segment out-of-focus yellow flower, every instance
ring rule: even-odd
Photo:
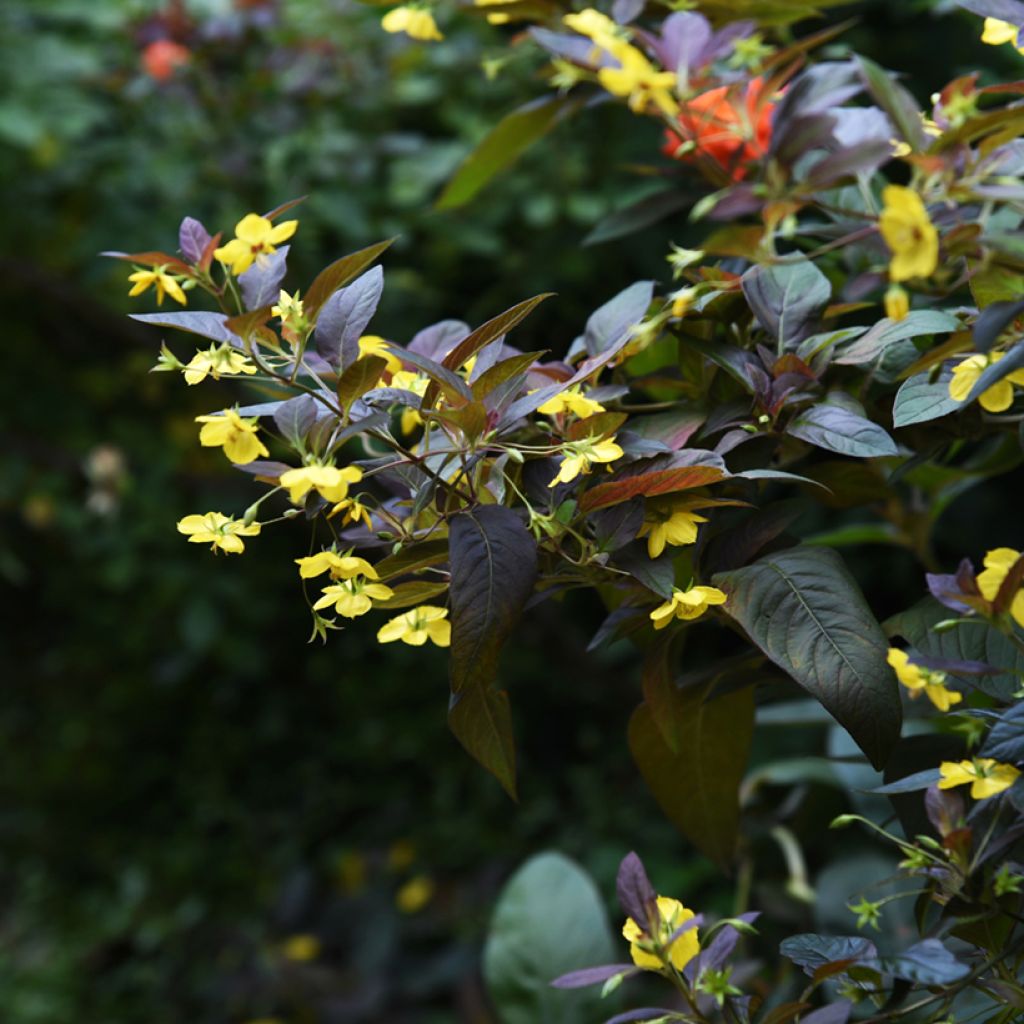
[[[699,515],[683,501],[651,502],[647,508],[644,522],[639,533],[639,537],[648,536],[648,557],[655,558],[661,555],[667,545],[682,546],[695,543],[698,533],[698,524],[707,522],[707,519]]]
[[[291,220],[275,225],[268,219],[255,213],[250,213],[241,219],[235,226],[235,238],[226,244],[214,250],[214,257],[220,262],[230,267],[232,273],[237,276],[249,269],[258,257],[274,253],[277,246],[293,236],[299,224],[298,220]]]
[[[726,604],[727,596],[717,588],[704,586],[692,586],[686,590],[674,587],[672,597],[649,614],[656,630],[664,628],[670,624],[673,619],[692,620],[700,617],[712,605]]]
[[[669,117],[677,116],[680,106],[670,91],[675,88],[677,80],[674,72],[656,69],[639,50],[628,44],[620,44],[613,54],[620,64],[618,68],[601,68],[598,72],[598,79],[603,88],[614,95],[627,98],[630,109],[637,113],[646,113],[652,105]]]
[[[394,872],[400,872],[406,870],[414,863],[416,855],[416,847],[408,840],[403,839],[395,842],[390,848],[387,855],[387,867]]]
[[[393,375],[402,370],[402,360],[395,355],[384,338],[371,335],[364,335],[358,339],[359,358],[374,356],[384,359],[386,366],[386,371]]]
[[[374,567],[365,559],[350,555],[340,555],[333,551],[323,551],[317,554],[294,560],[300,568],[300,577],[304,579],[313,578],[326,572],[330,573],[332,580],[347,580],[359,576],[363,576],[376,581],[379,577]]]
[[[599,402],[588,398],[581,394],[579,386],[573,386],[550,399],[537,408],[542,415],[555,416],[570,412],[580,419],[584,419],[606,410]]]
[[[889,185],[882,192],[884,206],[879,219],[879,230],[892,254],[889,271],[891,281],[900,282],[916,277],[929,277],[937,268],[939,245],[937,232],[919,195],[913,190],[899,185]]]
[[[564,446],[565,454],[560,464],[558,473],[548,486],[553,487],[560,483],[570,482],[582,473],[586,474],[590,472],[593,464],[604,464],[613,462],[622,457],[624,453],[613,437],[604,440],[590,439],[568,443]]]
[[[976,354],[967,357],[955,366],[949,384],[949,393],[951,398],[959,402],[965,402],[986,368],[1003,357],[1003,353],[989,353],[988,355]],[[1013,385],[1024,385],[1024,369],[1011,372],[980,394],[978,401],[984,410],[994,413],[1003,412],[1012,405],[1014,396]]]
[[[1024,54],[1024,47],[1017,45],[1019,31],[1018,27],[1008,22],[988,16],[984,21],[983,32],[981,38],[982,42],[991,45],[1002,45],[1008,42],[1012,42],[1019,53]]]
[[[208,375],[217,380],[222,376],[233,376],[241,374],[251,375],[257,373],[257,368],[243,352],[227,343],[217,346],[213,346],[205,350],[199,350],[184,368],[184,377],[187,384],[194,385],[205,379]]]
[[[308,934],[298,934],[291,936],[282,943],[281,948],[282,956],[286,959],[297,962],[308,962],[314,960],[320,955],[321,945],[318,937]]]
[[[246,524],[240,520],[235,520],[219,512],[209,512],[204,515],[193,514],[185,517],[177,523],[177,531],[187,536],[190,543],[211,543],[211,550],[221,549],[227,553],[243,553],[244,547],[243,536],[257,536],[260,532],[261,524],[257,523]]]
[[[601,48],[611,52],[626,42],[623,31],[618,24],[606,15],[592,8],[587,8],[582,11],[565,15],[562,20],[566,26],[594,41]]]
[[[395,898],[396,905],[401,912],[408,914],[414,914],[423,909],[432,899],[435,889],[433,881],[427,875],[417,875],[407,881],[398,891]]]
[[[438,27],[431,11],[427,8],[409,5],[403,5],[388,12],[381,21],[382,28],[389,33],[398,33],[403,32],[414,39],[422,41],[439,41],[444,38]]]
[[[673,317],[680,318],[684,317],[689,310],[693,302],[700,292],[696,287],[688,287],[676,291],[669,296],[671,303],[671,312]]]
[[[967,784],[971,785],[970,796],[975,799],[985,799],[1004,791],[1012,786],[1021,774],[1017,768],[1011,765],[999,763],[991,758],[976,758],[957,762],[941,762],[940,767],[941,778],[938,784],[938,789],[948,789]]]
[[[243,419],[234,409],[229,409],[218,415],[205,415],[196,417],[196,422],[203,424],[199,436],[200,444],[205,447],[222,447],[227,458],[232,462],[239,465],[251,463],[260,456],[268,456],[269,452],[257,435],[259,427],[257,418]]]
[[[315,489],[326,501],[335,503],[343,501],[347,496],[349,484],[362,480],[362,471],[357,467],[351,466],[340,468],[328,465],[312,464],[286,471],[280,478],[280,484],[289,490],[289,499],[294,504],[298,504],[310,490]]]
[[[623,937],[630,942],[630,954],[637,967],[652,971],[662,971],[666,966],[661,957],[643,947],[642,943],[653,942],[662,946],[663,954],[677,971],[681,971],[700,951],[697,926],[690,929],[671,941],[673,934],[683,925],[694,917],[694,912],[677,900],[666,897],[658,896],[656,901],[659,918],[657,935],[651,936],[632,918],[627,918],[622,930]]]
[[[425,375],[400,369],[392,375],[390,387],[409,391],[421,397],[425,394],[430,381]],[[419,410],[404,406],[401,415],[400,427],[403,434],[409,434],[418,426],[423,423]]]
[[[1020,557],[1020,552],[1006,547],[989,550],[983,559],[984,569],[976,578],[976,582],[983,597],[988,601],[994,601],[1006,578],[1012,568]],[[1009,611],[1014,620],[1024,628],[1024,589],[1020,589],[1012,600]]]
[[[899,284],[892,284],[885,293],[884,300],[884,305],[886,316],[895,321],[899,321],[905,319],[909,312],[910,305],[908,293]]]
[[[355,893],[362,889],[365,885],[368,872],[366,858],[357,851],[350,850],[342,854],[337,861],[338,880],[343,890],[348,893]]]
[[[900,683],[910,691],[911,698],[918,698],[923,692],[936,708],[943,712],[948,711],[952,705],[960,703],[964,696],[957,691],[946,688],[944,684],[946,677],[944,672],[930,670],[910,662],[908,654],[896,648],[890,648],[887,657],[888,664],[893,668]]]
[[[395,595],[389,586],[378,583],[368,583],[360,576],[347,579],[340,583],[328,585],[322,589],[323,596],[312,606],[317,612],[332,605],[336,613],[348,618],[355,618],[363,615],[370,611],[374,600],[387,600]]]
[[[447,619],[448,609],[436,606],[422,605],[390,620],[378,631],[377,638],[379,643],[387,643],[398,641],[414,646],[423,646],[428,640],[440,647],[448,647],[450,643],[451,626]]]
[[[150,270],[140,269],[129,275],[129,281],[134,283],[129,293],[129,297],[134,297],[144,292],[151,287],[155,286],[158,306],[162,305],[165,294],[169,295],[182,306],[187,305],[187,296],[175,277],[167,273],[164,265]]]

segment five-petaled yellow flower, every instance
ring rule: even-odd
[[[357,576],[363,576],[376,581],[379,577],[374,567],[365,559],[355,556],[338,554],[332,551],[323,551],[317,554],[294,560],[300,568],[300,577],[305,578],[312,578],[329,571],[332,579],[351,579]]]
[[[1017,43],[1019,28],[1011,23],[992,17],[986,17],[984,23],[981,42],[991,45],[1002,45],[1011,41],[1020,53],[1024,54],[1024,48]]]
[[[187,305],[187,296],[175,277],[167,273],[163,265],[150,270],[140,269],[129,275],[129,281],[134,282],[128,297],[134,297],[144,292],[153,285],[156,289],[158,306],[162,305],[165,294],[169,295],[181,305]]]
[[[561,461],[558,474],[547,486],[554,487],[560,483],[570,482],[582,473],[589,473],[593,464],[611,463],[622,457],[624,453],[613,437],[601,440],[591,438],[565,444],[564,449],[566,454]]]
[[[901,282],[916,277],[929,277],[937,268],[939,244],[937,232],[918,193],[903,186],[889,185],[882,192],[884,206],[879,219],[879,230],[892,255],[889,272],[892,282]]]
[[[252,462],[260,456],[268,456],[269,452],[260,439],[256,436],[259,428],[257,418],[243,419],[234,409],[229,409],[218,415],[205,415],[197,417],[195,421],[203,424],[199,436],[200,444],[205,447],[222,447],[228,459],[235,464],[244,465]]]
[[[431,11],[423,6],[403,5],[388,12],[381,21],[382,28],[389,33],[404,33],[414,39],[422,41],[439,41],[444,38],[438,27]]]
[[[987,367],[1003,358],[1003,353],[989,353],[988,355],[976,354],[967,357],[955,366],[949,384],[949,393],[951,398],[959,402],[966,401],[973,388]],[[984,410],[995,413],[1003,412],[1011,406],[1014,396],[1013,385],[1024,385],[1024,369],[1011,372],[981,393],[978,400]]]
[[[645,113],[652,105],[669,117],[677,116],[680,107],[670,91],[675,88],[677,80],[674,72],[656,69],[642,52],[626,43],[618,45],[612,54],[621,66],[617,68],[601,68],[598,72],[598,79],[603,88],[613,95],[627,98],[630,109],[637,113]]]
[[[1012,786],[1020,776],[1020,771],[1014,766],[1000,763],[991,758],[976,758],[957,762],[941,762],[940,767],[941,778],[938,784],[938,789],[948,789],[967,784],[971,785],[970,796],[975,799],[985,799],[1004,791]]]
[[[279,318],[295,330],[305,325],[304,305],[297,292],[292,296],[282,288],[279,292],[279,298],[277,304],[273,305],[271,309],[272,315]]]
[[[358,339],[359,358],[374,356],[384,359],[386,366],[386,371],[393,375],[402,370],[402,360],[394,354],[387,341],[382,337],[370,335],[364,335]]]
[[[910,696],[917,699],[923,692],[939,711],[946,712],[953,705],[961,702],[963,698],[962,693],[946,688],[944,684],[946,678],[945,673],[928,669],[910,662],[908,654],[896,648],[890,648],[887,657],[888,664],[893,668],[900,683],[910,691]]]
[[[276,251],[276,246],[292,237],[298,226],[298,220],[291,220],[275,225],[268,219],[251,212],[241,219],[235,227],[235,238],[226,244],[214,250],[214,257],[223,264],[229,265],[233,274],[237,276],[245,272],[259,256],[268,255]]]
[[[363,523],[367,529],[372,531],[373,525],[370,512],[366,506],[362,504],[358,498],[346,498],[331,509],[328,518],[344,513],[341,521],[342,525]]]
[[[976,578],[976,582],[983,597],[988,601],[994,601],[1005,579],[1021,555],[1017,550],[1003,547],[988,551],[983,559],[984,569]],[[1009,611],[1013,619],[1024,628],[1024,589],[1019,589],[1011,602]]]
[[[178,532],[188,536],[190,543],[211,543],[211,550],[215,551],[219,548],[227,553],[243,553],[244,547],[243,536],[254,536],[260,533],[261,523],[255,522],[247,525],[242,520],[235,520],[219,512],[210,512],[204,515],[197,514],[186,516],[177,523]]]
[[[394,596],[390,587],[380,583],[367,582],[362,576],[355,576],[340,583],[328,585],[322,589],[323,596],[313,605],[313,609],[318,611],[333,605],[335,612],[347,618],[355,618],[365,614],[371,610],[373,600],[387,600]]]
[[[428,640],[440,647],[448,647],[450,643],[451,626],[447,619],[448,609],[436,606],[422,605],[390,620],[378,631],[377,638],[380,643],[400,641],[413,646],[423,646]]]
[[[424,375],[412,371],[400,370],[393,373],[390,387],[409,391],[421,397],[424,395],[429,384],[429,379]],[[403,434],[408,434],[424,422],[418,409],[405,406],[401,414],[400,427]]]
[[[294,504],[301,502],[308,492],[315,489],[328,502],[337,503],[342,501],[347,497],[349,484],[357,482],[362,479],[362,472],[358,467],[350,466],[339,469],[330,465],[312,464],[286,471],[280,478],[280,484],[289,490],[289,499]]]
[[[192,385],[199,383],[209,375],[218,380],[223,376],[232,376],[240,374],[257,374],[257,368],[243,352],[227,343],[218,346],[213,346],[205,350],[199,350],[184,368],[184,377],[187,384]]]
[[[585,419],[591,416],[606,411],[600,403],[581,394],[578,386],[574,386],[550,399],[537,408],[539,413],[549,416],[555,416],[570,412],[580,419]]]
[[[698,533],[698,524],[709,521],[695,512],[692,507],[677,499],[661,502],[654,501],[647,506],[644,523],[638,536],[648,536],[648,554],[652,559],[661,555],[667,545],[682,546],[695,543]]]
[[[686,590],[674,587],[672,597],[650,613],[650,618],[653,622],[656,631],[668,626],[675,617],[681,620],[693,620],[700,617],[711,605],[720,605],[725,604],[728,596],[717,588],[705,586],[691,586]]]
[[[627,918],[622,930],[623,937],[630,942],[630,952],[634,963],[643,970],[660,971],[666,967],[663,957],[679,972],[700,952],[697,926],[693,927],[672,940],[673,934],[683,925],[694,917],[694,912],[675,899],[659,896],[656,901],[659,918],[657,936],[651,936],[632,918]],[[659,945],[663,948],[661,958],[643,945]]]

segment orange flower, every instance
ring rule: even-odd
[[[682,104],[678,120],[681,132],[668,131],[663,151],[666,155],[688,162],[694,162],[703,157],[713,160],[737,182],[746,176],[748,164],[763,157],[767,153],[771,138],[773,103],[761,101],[765,81],[759,77],[750,81],[742,97],[735,87],[724,86],[707,91]]]
[[[186,47],[167,39],[160,39],[149,44],[143,49],[141,58],[143,67],[148,75],[158,82],[166,81],[172,77],[176,68],[189,62],[192,52]]]

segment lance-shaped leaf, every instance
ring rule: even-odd
[[[805,933],[792,936],[784,940],[780,946],[781,954],[804,969],[807,974],[813,976],[820,967],[837,962],[853,962],[872,959],[877,956],[877,949],[869,939],[858,936],[830,936],[811,933]]]
[[[629,748],[645,780],[665,814],[698,849],[723,866],[733,859],[739,820],[738,792],[746,767],[753,730],[754,712],[753,690],[750,686],[707,701],[710,685],[692,687],[674,693],[674,731],[679,740],[675,752],[668,746],[651,707],[645,703],[636,708],[628,727]]]
[[[764,266],[754,266],[743,275],[741,282],[743,292],[760,325],[783,346],[793,346],[811,333],[817,319],[827,306],[831,296],[831,284],[813,262],[805,258],[793,261]]]
[[[902,715],[896,679],[886,661],[888,642],[841,558],[832,549],[799,547],[767,555],[749,566],[716,575],[712,582],[729,596],[723,610],[734,618],[767,656],[821,702],[838,723],[848,731],[876,768],[883,766],[900,734]]]
[[[450,677],[452,696],[449,719],[452,730],[470,753],[498,778],[512,796],[515,790],[511,726],[507,697],[494,688],[499,654],[533,589],[537,568],[536,542],[516,513],[502,506],[485,506],[453,516],[449,527],[451,624]]]
[[[611,480],[592,487],[582,496],[580,510],[585,513],[618,504],[639,497],[652,497],[704,486],[726,479],[729,475],[720,456],[708,451],[697,449],[684,449],[669,456],[660,456],[634,464],[618,474]]]
[[[905,380],[897,393],[893,409],[893,419],[894,427],[899,428],[936,419],[958,410],[963,404],[950,397],[949,390],[949,383],[952,377],[952,367],[947,364],[933,381],[930,370],[916,374]]]
[[[304,394],[287,400],[279,405],[272,413],[275,424],[289,444],[300,449],[317,420],[321,406],[312,396]]]
[[[1019,26],[1024,25],[1024,4],[1019,0],[954,0],[959,6],[981,17],[992,17]]]
[[[190,263],[200,263],[211,240],[210,234],[201,222],[194,218],[187,216],[182,220],[179,229],[179,247],[182,253]]]
[[[975,349],[979,352],[987,352],[995,345],[1003,331],[1018,317],[1024,312],[1024,301],[998,301],[990,304],[978,316],[972,331]]]
[[[884,318],[857,339],[846,345],[839,344],[832,361],[841,365],[858,365],[871,362],[879,356],[890,346],[902,340],[927,335],[948,333],[958,330],[962,324],[952,315],[936,310],[914,310],[901,320]]]
[[[853,411],[831,403],[826,402],[808,408],[789,423],[786,432],[791,435],[823,449],[854,457],[867,458],[898,455],[898,450],[894,441],[883,428]]]
[[[629,286],[592,313],[587,322],[582,339],[583,348],[589,355],[596,355],[619,343],[624,337],[628,337],[634,327],[641,322],[646,314],[653,297],[653,281],[639,281]]]
[[[953,984],[969,974],[971,969],[959,960],[937,939],[931,938],[917,943],[901,953],[891,956],[883,956],[871,961],[865,961],[864,965],[904,980],[927,986],[940,986]]]
[[[340,288],[352,281],[376,260],[396,239],[392,238],[375,244],[335,261],[318,274],[303,298],[304,306],[307,316],[314,320],[324,303]]]
[[[929,141],[924,131],[918,103],[911,94],[886,71],[874,62],[858,55],[857,59],[865,86],[873,98],[889,117],[897,129],[901,138],[915,151],[924,150]]]
[[[176,312],[141,314],[130,314],[131,318],[139,322],[156,326],[167,327],[198,335],[222,343],[227,342],[237,347],[241,347],[241,338],[227,327],[228,318],[225,314],[201,311]]]
[[[278,299],[281,285],[287,270],[287,258],[290,247],[286,245],[280,247],[272,254],[260,257],[245,271],[237,278],[246,310],[255,310],[275,303]]]
[[[1024,703],[1018,703],[1002,713],[1001,717],[995,724],[987,737],[980,753],[985,757],[991,757],[998,761],[1014,764],[1024,761]]]
[[[340,405],[345,409],[349,408],[353,402],[375,386],[386,368],[386,361],[378,356],[369,356],[356,360],[342,373],[337,384],[337,392]]]
[[[642,861],[635,851],[631,851],[622,859],[617,873],[616,888],[619,904],[624,914],[635,921],[644,929],[657,913],[656,900],[656,893],[649,879]]]
[[[326,301],[318,316],[315,332],[316,345],[321,356],[330,364],[344,371],[359,357],[358,339],[362,336],[378,305],[383,290],[383,269],[375,266],[346,287],[338,290]]]

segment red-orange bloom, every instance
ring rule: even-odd
[[[142,51],[141,60],[145,72],[156,81],[162,82],[171,78],[176,68],[189,62],[192,53],[188,48],[169,39],[161,39],[148,44]]]
[[[713,160],[737,182],[746,176],[749,163],[764,157],[768,150],[771,138],[773,103],[760,101],[764,86],[763,79],[755,78],[748,85],[743,95],[736,88],[724,86],[707,91],[682,104],[678,120],[681,132],[667,131],[663,152],[667,155],[690,163],[704,158]]]

